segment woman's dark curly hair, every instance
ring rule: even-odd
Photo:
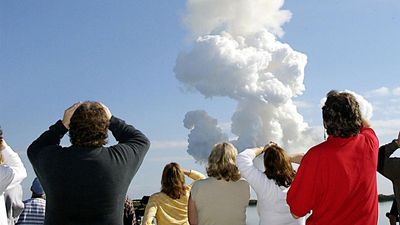
[[[164,168],[161,181],[161,191],[166,194],[173,199],[179,199],[181,196],[185,195],[188,188],[185,184],[185,179],[184,174],[179,164],[173,162],[168,164],[164,167]]]
[[[83,147],[98,147],[102,146],[107,143],[109,120],[103,107],[100,103],[96,102],[84,102],[78,107],[72,116],[70,121],[70,125],[69,134],[71,143],[76,146]]]
[[[270,179],[275,180],[276,184],[279,186],[289,187],[294,179],[295,173],[291,164],[289,157],[282,148],[277,145],[271,145],[265,149],[264,158],[264,163],[265,169],[264,174]]]
[[[357,135],[360,131],[361,126],[362,128],[362,118],[360,108],[358,103],[356,99],[352,94],[344,92],[338,92],[333,90],[328,93],[326,102],[322,109],[324,125],[327,131],[327,135],[332,135],[336,137],[340,137],[345,138]]]

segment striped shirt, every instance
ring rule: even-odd
[[[42,225],[44,224],[45,212],[46,201],[42,198],[30,198],[32,199],[25,200],[24,203],[25,208],[24,209],[20,216],[18,221],[15,225],[34,225],[38,224]]]

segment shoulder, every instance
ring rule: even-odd
[[[238,185],[245,186],[249,186],[249,183],[244,179],[243,178],[239,179],[239,180],[234,183],[237,183]]]
[[[214,179],[212,178],[207,178],[203,179],[194,181],[192,185],[191,186],[191,192],[196,192],[203,187],[208,185],[213,182]]]
[[[162,192],[159,192],[152,194],[149,199],[150,200],[156,200],[165,196],[167,196]]]
[[[241,178],[241,179],[235,182],[238,186],[239,186],[240,190],[246,191],[246,192],[250,190],[250,186],[248,182],[245,179]]]

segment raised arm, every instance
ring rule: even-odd
[[[5,164],[1,165],[0,166],[0,195],[5,191],[12,181],[15,175],[15,173],[13,169],[9,166]],[[2,152],[8,147],[5,141],[1,135],[0,140],[0,154],[4,154]]]
[[[11,189],[21,183],[23,179],[27,178],[27,173],[25,168],[18,154],[11,149],[11,147],[7,146],[1,151],[2,157],[3,155],[4,163],[7,165],[13,170],[14,174],[13,178],[9,185],[8,184],[7,190]]]
[[[126,124],[125,121],[122,120],[114,116],[112,116],[110,120],[110,124],[109,129],[112,133],[115,138],[119,143],[120,144],[125,144],[129,146],[130,146],[131,150],[138,154],[145,154],[150,146],[150,142],[146,136],[140,131],[136,129],[131,125]]]
[[[46,131],[28,147],[28,156],[31,161],[34,160],[34,159],[39,152],[45,150],[46,147],[51,146],[59,146],[60,142],[64,135],[68,132],[70,121],[71,118],[76,109],[80,106],[81,102],[78,102],[73,105],[64,111],[64,114],[63,119],[58,121],[53,125],[48,128],[50,129]]]
[[[246,179],[256,192],[259,193],[267,191],[271,191],[273,186],[275,182],[267,178],[267,177],[264,173],[254,166],[253,160],[259,155],[264,152],[264,151],[269,145],[264,146],[266,147],[262,147],[247,149],[237,155],[237,166],[240,172],[242,177]]]
[[[199,172],[195,170],[192,170],[182,169],[184,174],[189,177],[193,180],[196,181],[196,180],[205,179],[206,177],[206,176]]]
[[[378,159],[378,164],[377,171],[389,179],[398,178],[398,169],[400,169],[400,165],[398,162],[399,158],[397,158],[393,159],[389,157],[399,148],[400,148],[400,131],[396,140],[395,138],[392,142],[382,146],[379,148]]]
[[[290,162],[298,164],[300,164],[303,157],[304,157],[304,153],[296,153],[292,154],[288,157],[290,157]]]

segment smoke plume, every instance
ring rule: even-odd
[[[288,44],[280,42],[278,38],[283,34],[282,25],[290,20],[291,14],[288,10],[281,10],[284,0],[187,0],[187,13],[184,20],[189,29],[196,38],[193,42],[190,50],[181,52],[178,56],[174,70],[176,77],[187,89],[196,90],[207,98],[218,96],[230,98],[237,102],[237,107],[231,118],[231,133],[237,137],[232,142],[240,151],[248,147],[261,146],[272,140],[283,146],[290,151],[303,151],[322,140],[322,135],[308,125],[299,113],[293,101],[294,97],[302,95],[304,90],[304,69],[307,63],[307,56],[291,48]],[[192,155],[196,161],[205,162],[213,144],[227,139],[228,134],[223,134],[219,127],[216,119],[212,118],[204,111],[191,111],[186,114],[184,124],[190,131],[188,153]]]

